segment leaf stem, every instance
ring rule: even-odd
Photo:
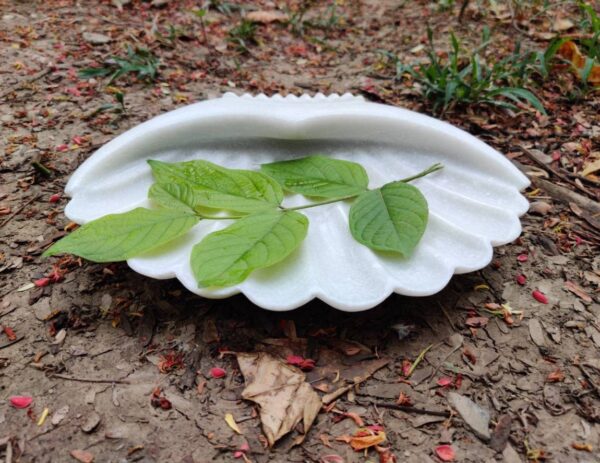
[[[431,166],[425,170],[417,174],[400,180],[402,182],[406,183],[417,179],[425,176],[429,174],[437,171],[443,169],[443,165],[440,163],[436,163]]]
[[[216,216],[209,216],[201,214],[197,212],[196,211],[196,216],[204,220],[231,220],[240,219],[244,217],[246,216],[220,216],[222,217]]]
[[[321,202],[305,205],[288,208],[280,208],[285,211],[306,209],[319,206],[333,203],[349,199],[355,198],[358,194],[337,198]],[[442,169],[444,166],[440,163],[436,163],[419,173],[409,177],[399,180],[405,183],[412,181]]]
[[[287,208],[282,208],[282,210],[287,211],[292,211],[306,209],[319,206],[333,203],[349,199],[355,198],[359,194],[354,194],[356,195],[352,195],[333,199],[321,202],[315,203],[299,206]]]
[[[285,211],[294,211],[312,208],[355,198],[360,194],[356,194],[314,203],[292,207],[285,207],[279,206],[280,210]],[[442,169],[443,165],[440,163],[436,163],[419,173],[409,177],[399,180],[401,182],[407,183]],[[198,213],[197,216],[205,220],[232,220],[242,218],[246,216],[228,216],[224,217],[208,216]]]

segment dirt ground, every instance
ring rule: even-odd
[[[200,1],[130,2],[51,0],[37,1],[0,0],[0,300],[0,462],[136,461],[147,462],[271,461],[276,462],[438,462],[441,445],[450,444],[458,462],[529,461],[600,462],[600,279],[598,182],[581,180],[576,173],[588,154],[600,151],[600,98],[592,93],[583,98],[567,98],[559,78],[538,89],[550,115],[478,107],[453,109],[442,116],[487,142],[521,165],[534,182],[525,193],[535,205],[523,219],[523,234],[515,243],[495,249],[494,262],[480,272],[455,277],[443,292],[427,299],[393,296],[373,310],[357,314],[341,313],[316,300],[290,313],[272,313],[253,306],[242,296],[216,302],[191,295],[176,281],[152,281],[131,271],[125,264],[98,265],[67,258],[40,259],[41,251],[65,233],[68,221],[62,212],[69,198],[60,195],[69,175],[98,147],[128,129],[164,111],[230,91],[259,93],[350,92],[424,112],[432,111],[408,86],[392,81],[390,71],[377,66],[380,48],[418,60],[429,23],[443,45],[450,29],[475,44],[485,23],[495,30],[494,46],[501,54],[518,40],[543,50],[556,18],[575,18],[577,8],[568,1],[528,16],[484,13],[482,2],[471,2],[459,24],[457,7],[445,10],[428,1],[340,1],[332,18],[328,2],[316,2],[306,15],[315,23],[301,32],[279,22],[257,25],[256,38],[246,53],[226,38],[229,30],[240,22],[239,8],[225,13],[212,8],[202,21],[190,13]],[[296,431],[267,449],[255,404],[241,399],[244,381],[233,353],[261,351],[299,355],[316,360],[316,368],[306,374],[321,396],[366,373],[377,358],[390,361],[322,411],[302,443]],[[159,78],[152,84],[124,76],[107,88],[105,79],[81,80],[76,71],[123,53],[125,43],[149,48],[161,61]],[[355,452],[342,437],[354,434],[360,423],[382,426],[388,439],[376,449]],[[273,10],[281,1],[236,2],[254,10]],[[33,396],[33,404],[25,410],[13,407],[10,396]],[[471,399],[462,411],[451,405],[453,393]],[[554,156],[552,162],[533,163],[531,151]],[[231,413],[242,433],[233,432],[223,417]],[[119,113],[115,93],[123,92],[126,111]],[[212,378],[210,369],[224,368],[225,378]],[[535,289],[547,296],[547,304],[533,297]],[[476,425],[488,413],[490,424]],[[508,318],[505,303],[515,312]],[[250,449],[236,454],[245,442]],[[406,369],[417,362],[409,378]]]

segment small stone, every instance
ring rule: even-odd
[[[101,417],[95,412],[91,412],[88,416],[85,422],[81,427],[82,431],[86,433],[90,433],[94,431],[97,427],[101,421]]]
[[[489,441],[491,436],[490,435],[489,426],[490,416],[489,412],[478,405],[470,399],[455,392],[449,392],[448,397],[449,401],[472,431],[481,439],[485,441]]]
[[[109,36],[103,34],[91,32],[84,32],[82,35],[85,41],[94,45],[100,45],[108,43],[112,40]]]

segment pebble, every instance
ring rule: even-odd
[[[88,416],[85,422],[81,427],[82,431],[86,433],[90,433],[94,431],[97,427],[101,421],[101,417],[95,412],[91,412]]]

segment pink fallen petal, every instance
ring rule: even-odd
[[[435,448],[435,450],[436,455],[443,461],[446,462],[454,461],[455,455],[454,449],[453,449],[451,445],[441,445]]]
[[[338,455],[333,454],[329,455],[322,456],[319,463],[345,463],[343,458]]]
[[[516,280],[519,285],[525,285],[525,284],[527,280],[525,276],[526,275],[519,274],[518,276],[517,274]]]
[[[384,431],[384,427],[380,425],[371,425],[367,426],[367,428],[375,432],[377,432]]]
[[[304,358],[302,356],[294,355],[288,355],[286,359],[286,360],[288,364],[298,366],[304,362]]]
[[[517,260],[520,262],[526,262],[528,259],[528,255],[526,254],[521,254],[517,256]]]
[[[19,409],[23,409],[29,407],[33,401],[33,398],[29,396],[10,396],[9,400],[12,406]]]
[[[211,368],[210,373],[210,374],[212,377],[217,379],[222,378],[226,376],[226,372],[224,369],[217,367]]]
[[[539,302],[543,304],[548,304],[548,300],[547,296],[538,290],[534,290],[532,293],[532,296]]]
[[[452,385],[453,383],[453,379],[449,377],[442,377],[437,380],[437,382],[438,386],[443,387],[448,387]]]

